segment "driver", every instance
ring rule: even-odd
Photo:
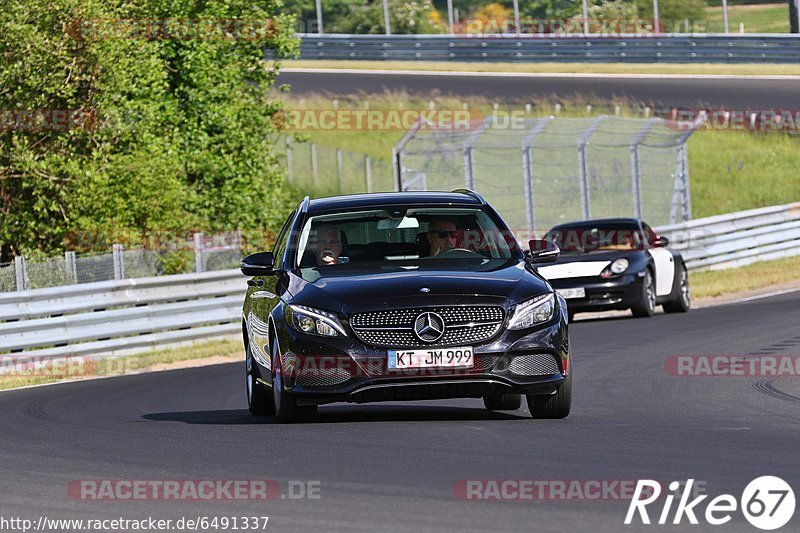
[[[429,244],[430,256],[435,256],[445,251],[455,248],[456,241],[458,234],[457,228],[454,221],[446,219],[435,219],[429,226],[427,234],[427,239]]]
[[[316,234],[311,236],[310,243],[310,248],[314,255],[318,266],[331,265],[337,264],[342,251],[342,235],[339,229],[330,225],[322,225],[317,228]]]

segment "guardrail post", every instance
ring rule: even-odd
[[[341,149],[337,148],[336,150],[337,166],[338,188],[339,194],[342,194],[344,189],[343,182],[343,154]]]
[[[114,270],[114,279],[119,280],[124,279],[124,267],[123,244],[113,244],[112,247],[112,254]]]
[[[24,258],[21,256],[15,256],[15,273],[16,291],[25,291],[28,287],[27,279],[27,275]]]
[[[65,251],[65,262],[66,270],[73,280],[73,282],[77,284],[78,282],[76,256],[74,251]]]
[[[193,237],[195,257],[195,267],[197,273],[201,273],[204,271],[203,250],[203,232],[194,233]]]
[[[372,182],[371,161],[369,155],[365,155],[364,159],[365,169],[366,189],[368,193],[372,193]]]

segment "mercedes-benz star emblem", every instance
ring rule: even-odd
[[[416,317],[414,325],[414,331],[416,335],[421,341],[429,343],[435,342],[443,336],[445,329],[445,323],[441,316],[433,312],[424,312]]]

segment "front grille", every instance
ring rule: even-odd
[[[332,367],[334,368],[326,368],[312,369],[301,371],[297,378],[296,383],[303,387],[326,387],[335,386],[344,383],[350,379],[350,374],[348,370],[344,368]]]
[[[516,356],[511,362],[509,366],[509,371],[517,375],[530,376],[550,375],[560,373],[558,364],[554,356],[550,354],[542,353],[544,354],[533,354]]]
[[[457,306],[390,310],[354,314],[350,319],[350,324],[359,340],[367,344],[383,347],[458,346],[478,343],[488,340],[500,330],[504,319],[504,311],[501,306]],[[445,330],[440,339],[434,342],[425,342],[419,339],[414,331],[415,322],[420,314],[433,311],[444,320]]]

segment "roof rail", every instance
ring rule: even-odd
[[[450,192],[463,194],[468,195],[474,198],[483,205],[487,205],[486,201],[480,194],[473,190],[464,188],[455,189]]]

